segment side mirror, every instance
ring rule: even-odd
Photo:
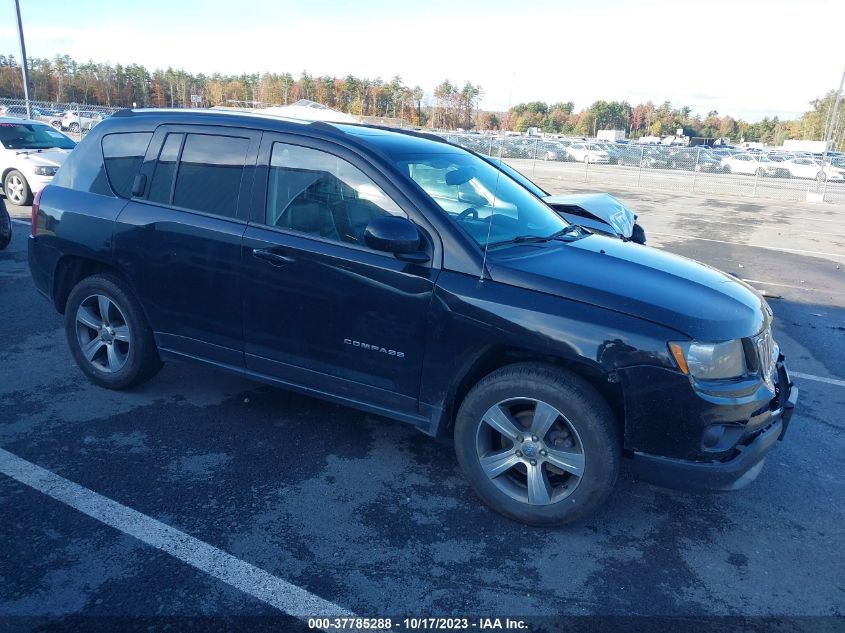
[[[418,227],[408,219],[396,216],[383,216],[374,218],[368,223],[364,233],[364,241],[367,246],[375,250],[392,253],[401,259],[408,259],[412,261],[418,261],[418,255],[426,255],[420,252],[420,235]],[[429,260],[427,254],[422,262]]]

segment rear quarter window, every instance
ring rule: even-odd
[[[52,185],[106,196],[115,197],[109,184],[105,169],[102,150],[99,140],[89,134],[77,146],[68,157],[51,182]]]
[[[123,133],[107,134],[102,140],[103,161],[109,182],[114,193],[123,198],[131,197],[132,185],[143,161],[148,146],[152,137],[152,132],[134,132],[130,133]]]

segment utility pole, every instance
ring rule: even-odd
[[[837,112],[842,95],[843,87],[845,84],[845,69],[843,73],[830,116],[826,126],[824,138],[825,142],[825,147],[823,153],[822,160],[823,166],[826,160],[831,136],[832,136],[837,123]]]
[[[20,9],[19,0],[14,0],[17,19],[17,25],[21,55],[21,62],[23,87],[26,111],[26,115],[28,119],[32,119],[31,105],[29,97],[29,86],[28,65],[23,32]]]

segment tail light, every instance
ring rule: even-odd
[[[31,236],[36,238],[37,234],[37,218],[39,210],[40,205],[40,201],[43,190],[39,190],[35,195],[32,203],[31,212]]]

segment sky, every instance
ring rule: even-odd
[[[792,119],[808,109],[810,100],[838,87],[845,65],[845,1],[839,0],[555,0],[422,0],[418,2],[352,0],[225,1],[165,0],[126,2],[111,0],[20,0],[28,56],[45,57],[67,54],[79,61],[144,64],[148,69],[174,67],[197,73],[287,72],[389,79],[398,74],[408,86],[422,85],[430,101],[433,88],[445,79],[462,86],[467,80],[484,88],[481,109],[504,110],[511,104],[528,101],[574,101],[578,110],[598,99],[687,105],[702,116],[713,110],[752,122],[769,115]],[[19,55],[12,0],[0,0],[0,53]]]

